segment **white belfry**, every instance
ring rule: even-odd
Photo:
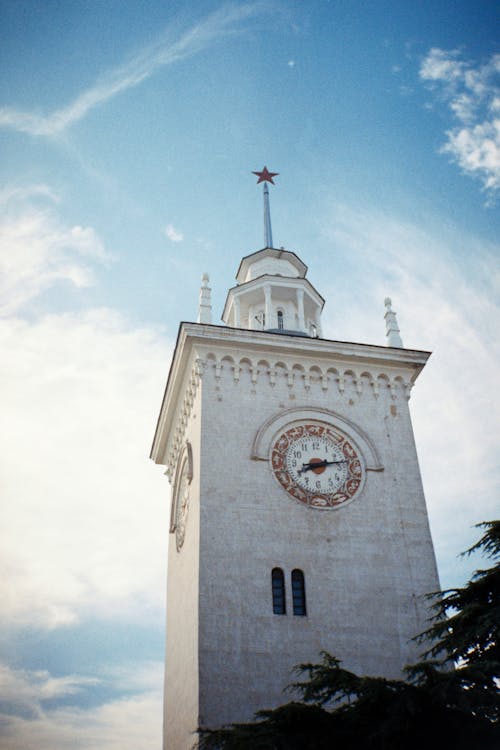
[[[201,276],[202,284],[200,289],[199,302],[199,309],[197,323],[212,324],[211,288],[208,286],[209,280],[209,275],[205,272]]]
[[[400,335],[400,330],[397,323],[396,314],[392,309],[392,300],[387,296],[384,301],[386,309],[385,317],[386,327],[387,345],[390,347],[403,348],[403,342]]]

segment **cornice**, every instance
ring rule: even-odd
[[[312,358],[329,357],[344,359],[349,361],[381,363],[387,366],[412,367],[420,372],[431,355],[428,351],[399,348],[351,342],[314,338],[307,335],[289,335],[285,333],[275,333],[224,326],[183,322],[181,326],[183,336],[202,343],[208,341],[223,347],[232,347],[237,346],[275,352],[289,352]]]

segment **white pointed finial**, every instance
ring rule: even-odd
[[[209,278],[208,273],[204,272],[201,278],[202,283],[200,288],[198,320],[199,323],[212,324],[211,288],[208,286]]]
[[[396,314],[392,309],[392,300],[387,296],[384,301],[386,309],[385,317],[386,327],[387,345],[390,347],[403,348],[403,343],[400,335],[400,331],[397,323]]]

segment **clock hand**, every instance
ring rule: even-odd
[[[303,464],[301,469],[298,470],[298,473],[301,474],[307,471],[323,467],[334,464],[339,464],[349,462],[346,459],[342,460],[331,461],[323,460],[318,462]]]

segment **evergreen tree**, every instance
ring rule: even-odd
[[[452,747],[456,750],[497,750],[500,746],[500,704],[499,691],[500,669],[500,520],[479,524],[486,530],[479,542],[464,554],[480,551],[495,562],[491,568],[476,571],[466,586],[431,595],[435,612],[432,626],[417,638],[430,644],[423,661],[406,669],[407,680],[389,680],[378,677],[362,677],[342,668],[340,660],[324,652],[320,664],[300,664],[296,671],[307,678],[291,685],[289,689],[300,692],[303,701],[289,703],[276,709],[258,712],[255,721],[216,730],[200,730],[199,750],[352,750],[416,750]]]

